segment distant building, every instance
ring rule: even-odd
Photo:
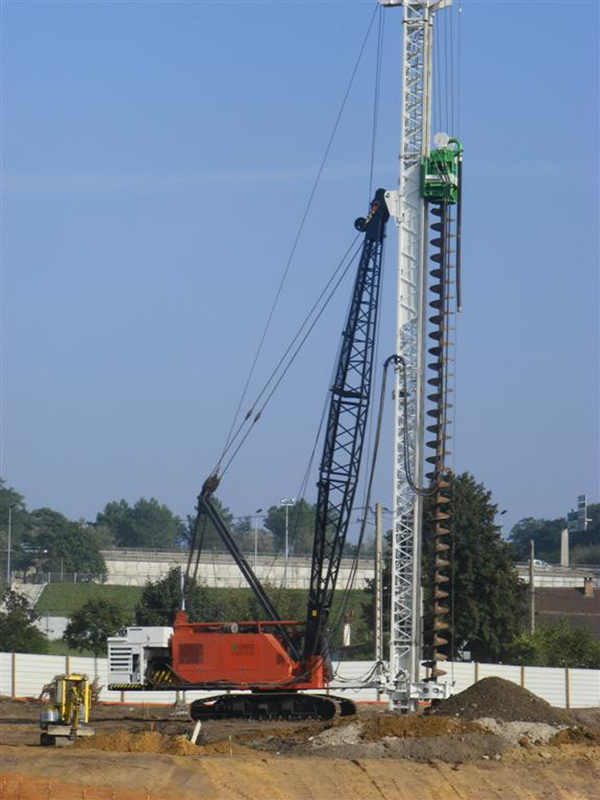
[[[600,640],[600,591],[594,588],[594,582],[592,577],[584,578],[583,586],[575,588],[536,588],[535,595],[536,624],[543,623],[553,624],[563,617],[574,627],[588,627]]]

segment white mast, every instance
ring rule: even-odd
[[[425,225],[425,203],[421,195],[420,161],[429,153],[432,69],[433,19],[435,12],[450,5],[453,0],[379,0],[382,6],[404,6],[402,45],[402,122],[399,191],[389,193],[390,212],[396,219],[399,230],[397,302],[397,329],[396,352],[403,360],[407,387],[405,399],[403,368],[396,369],[395,385],[393,535],[392,546],[392,581],[390,651],[388,689],[391,709],[411,710],[425,687],[418,687],[422,642],[421,619],[421,542],[422,498],[411,489],[407,480],[407,467],[414,482],[419,486],[423,485],[424,418],[425,408],[424,372],[426,355],[426,337],[425,286],[427,243]]]

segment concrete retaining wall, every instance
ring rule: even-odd
[[[144,585],[148,580],[153,581],[161,579],[174,567],[186,567],[188,554],[184,551],[146,552],[124,551],[102,551],[108,570],[107,583],[117,585]],[[310,581],[310,559],[305,556],[290,556],[286,568],[285,557],[280,556],[259,556],[255,563],[253,556],[247,556],[248,560],[260,582],[297,589],[308,589]],[[238,588],[248,586],[236,564],[230,556],[223,554],[213,554],[204,552],[197,575],[206,586],[213,587]],[[353,586],[357,589],[364,588],[367,580],[372,579],[374,575],[373,560],[360,560]],[[338,581],[338,588],[345,587],[350,577],[350,572],[353,561],[349,559],[342,559]]]

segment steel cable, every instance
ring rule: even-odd
[[[372,15],[364,37],[355,63],[339,110],[323,156],[297,231],[278,287],[273,301],[255,354],[239,401],[228,434],[219,463],[222,461],[230,445],[237,420],[264,345],[271,322],[285,283],[311,208],[318,187],[348,100],[376,15],[379,5],[377,4]],[[246,415],[244,422],[248,421],[248,415]]]

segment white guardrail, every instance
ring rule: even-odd
[[[447,680],[452,684],[454,693],[462,691],[482,678],[492,676],[504,678],[526,688],[554,706],[567,708],[600,707],[600,670],[499,665],[468,662],[446,662]],[[177,692],[117,692],[107,690],[107,658],[37,655],[17,653],[0,653],[0,695],[7,697],[38,697],[43,687],[57,674],[69,672],[84,673],[92,680],[96,678],[102,687],[100,699],[106,702],[173,704],[177,699]],[[359,703],[377,700],[377,691],[374,687],[352,688],[370,676],[375,666],[373,661],[345,661],[335,663],[336,678],[331,685],[331,691],[340,692]],[[180,692],[180,698],[185,702],[214,693],[191,691]]]

